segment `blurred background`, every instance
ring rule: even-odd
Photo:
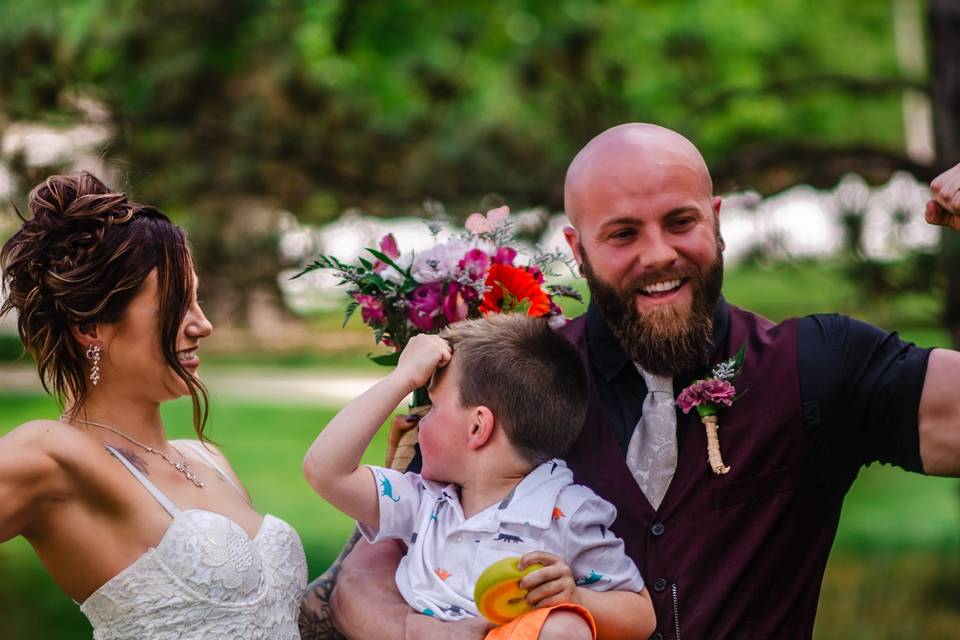
[[[294,523],[305,541],[312,578],[326,568],[353,525],[311,494],[300,474],[302,453],[335,410],[383,372],[366,357],[379,349],[358,318],[340,328],[346,298],[323,273],[291,282],[289,277],[321,250],[349,261],[388,230],[396,233],[402,251],[432,244],[424,218],[455,228],[471,212],[509,203],[524,241],[548,251],[562,248],[562,182],[567,163],[587,140],[609,126],[628,121],[653,121],[684,133],[702,149],[725,201],[722,228],[728,244],[725,296],[774,320],[824,310],[850,313],[927,346],[956,346],[960,338],[960,235],[939,233],[921,220],[930,179],[960,160],[960,3],[955,0],[525,0],[458,1],[314,0],[0,0],[0,242],[14,232],[29,189],[47,174],[87,168],[140,201],[157,205],[189,230],[202,283],[201,299],[217,330],[205,349],[203,375],[213,393],[211,430],[254,495],[258,508]],[[957,638],[960,629],[960,482],[875,466],[864,470],[847,499],[838,539],[828,566],[816,628],[816,638]],[[0,638],[90,638],[90,629],[75,605],[57,590],[23,538],[0,545]],[[58,408],[42,391],[9,317],[0,322],[0,435],[28,419],[57,416]],[[172,435],[190,435],[190,405],[178,402],[164,408]],[[381,460],[385,443],[378,438],[368,459]],[[576,316],[584,307],[573,302],[564,311]]]

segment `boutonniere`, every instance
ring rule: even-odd
[[[742,368],[745,352],[745,346],[743,344],[734,356],[720,363],[714,367],[709,377],[699,380],[682,390],[677,399],[677,404],[685,414],[695,407],[706,430],[708,462],[714,473],[720,475],[728,473],[731,468],[723,463],[720,451],[718,435],[718,415],[721,407],[729,407],[744,394],[737,395],[733,382]]]

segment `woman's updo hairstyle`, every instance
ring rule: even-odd
[[[83,348],[75,339],[70,327],[118,322],[152,270],[157,269],[160,316],[160,340],[167,363],[187,385],[193,400],[195,429],[201,438],[207,415],[207,396],[203,385],[180,365],[175,354],[179,329],[193,296],[194,282],[192,260],[184,231],[156,208],[128,201],[125,193],[112,191],[91,173],[50,176],[31,191],[28,198],[29,219],[19,215],[24,224],[0,249],[3,288],[6,298],[0,306],[0,317],[13,309],[17,310],[19,337],[36,362],[43,387],[64,405],[69,399],[71,414],[81,409],[90,390],[88,378],[90,367]]]

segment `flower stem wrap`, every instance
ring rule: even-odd
[[[718,415],[701,416],[701,420],[704,425],[706,430],[708,463],[715,474],[720,475],[726,474],[730,471],[730,467],[725,465],[722,459],[719,445],[718,430]]]

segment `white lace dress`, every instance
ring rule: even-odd
[[[307,581],[306,560],[301,542],[293,527],[270,515],[265,516],[260,530],[253,539],[236,522],[218,513],[196,509],[180,510],[141,473],[114,450],[107,447],[169,512],[173,519],[160,542],[92,594],[80,607],[93,626],[93,636],[96,640],[145,639],[204,639],[299,640],[298,617],[300,604]],[[211,457],[200,447],[189,441],[192,448],[222,474]]]

